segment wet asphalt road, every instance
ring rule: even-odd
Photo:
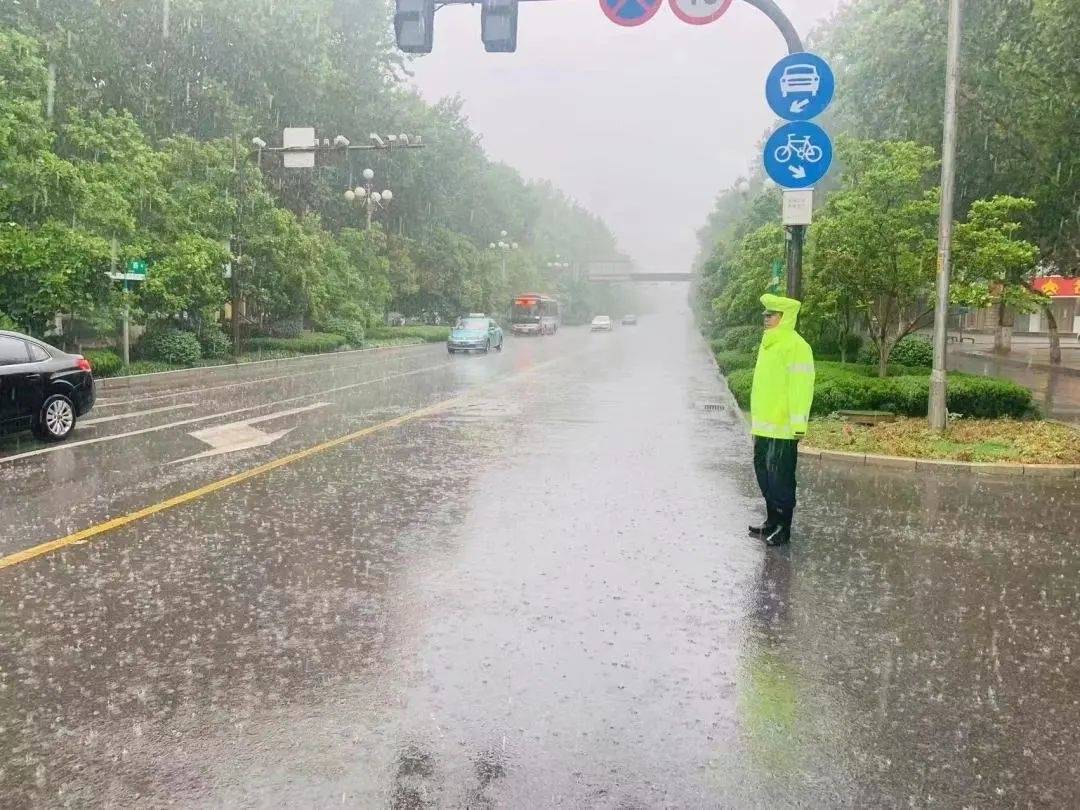
[[[1066,807],[1079,800],[1080,507],[1077,482],[984,479],[804,465],[795,545],[768,552],[744,532],[758,514],[745,427],[685,317],[654,315],[608,336],[567,329],[552,339],[509,340],[502,355],[449,358],[440,345],[212,372],[202,384],[160,378],[106,390],[93,418],[173,408],[89,425],[68,445],[47,452],[27,439],[0,444],[1,556],[42,543],[354,431],[457,397],[465,398],[53,553],[0,570],[0,806],[183,806],[617,808],[693,807]],[[264,446],[184,461],[211,448],[190,432],[271,416],[220,436],[287,433]]]

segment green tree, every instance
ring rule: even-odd
[[[932,149],[912,142],[871,142],[844,138],[838,141],[838,157],[843,168],[840,189],[832,194],[813,228],[812,273],[807,282],[827,290],[840,291],[865,321],[872,340],[879,350],[879,376],[886,376],[889,356],[895,343],[918,328],[933,311],[930,301],[935,276],[937,192],[928,181],[937,163]]]
[[[1052,355],[1060,362],[1060,344],[1052,312],[1048,305],[1048,298],[1032,289],[1032,280],[1038,267],[1039,253],[1037,246],[1019,237],[1024,222],[1037,205],[1031,200],[1007,196],[997,196],[987,200],[976,201],[972,204],[966,220],[955,227],[954,260],[956,271],[952,288],[953,298],[959,303],[980,308],[993,306],[997,314],[997,329],[995,335],[995,351],[1005,353],[1009,352],[1013,312],[1032,312],[1040,308],[1048,312],[1052,329]]]
[[[958,211],[965,212],[974,201],[1001,194],[1024,196],[1037,203],[1031,214],[1031,233],[1046,260],[1068,275],[1080,272],[1080,220],[1074,214],[1080,206],[1080,150],[1076,147],[1080,125],[1080,107],[1072,101],[1080,94],[1080,65],[1073,33],[1080,25],[1080,5],[1072,0],[1021,0],[1017,2],[969,3],[965,6],[961,60],[958,177]],[[913,140],[937,148],[941,141],[947,3],[918,0],[863,0],[849,4],[816,36],[818,48],[831,57],[845,91],[837,96],[836,127],[856,137]]]
[[[33,229],[14,223],[0,224],[0,301],[4,301],[4,312],[23,329],[35,334],[43,334],[57,313],[79,314],[93,309],[96,303],[107,299],[109,294],[108,272],[111,254],[108,241],[84,231],[57,223],[49,223]]]

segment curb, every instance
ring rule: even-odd
[[[829,450],[809,447],[799,449],[799,457],[814,459],[821,462],[831,462],[849,465],[864,465],[899,469],[945,471],[980,475],[1003,476],[1016,476],[1063,479],[1080,479],[1080,465],[1069,465],[969,462],[952,460],[920,459]]]

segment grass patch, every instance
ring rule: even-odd
[[[901,418],[894,422],[868,426],[857,425],[830,418],[811,420],[805,443],[809,446],[823,449],[906,457],[979,462],[1009,462],[1035,464],[1080,464],[1080,431],[1065,425],[1042,421],[1023,421],[1011,419],[965,419],[951,422],[946,435],[942,437],[929,430],[924,419]]]

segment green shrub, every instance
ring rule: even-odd
[[[100,378],[116,376],[123,371],[123,362],[121,357],[112,350],[104,349],[91,350],[83,351],[83,355],[90,363],[94,376]]]
[[[841,341],[838,335],[829,332],[810,342],[816,356],[841,356]],[[863,346],[863,338],[856,334],[849,334],[844,338],[843,343],[846,348],[846,356],[849,362],[854,362],[858,356]]]
[[[752,369],[756,363],[756,353],[748,353],[737,351],[720,351],[715,354],[716,360],[721,373],[727,375],[734,371],[748,368]]]
[[[180,366],[192,366],[202,358],[202,350],[198,339],[194,333],[165,327],[167,328],[152,329],[145,333],[136,346],[136,355],[139,359],[155,361]]]
[[[760,344],[763,332],[763,325],[753,324],[731,327],[718,333],[713,342],[718,351],[755,352]]]
[[[744,410],[750,408],[750,397],[754,373],[752,368],[743,368],[734,371],[726,375],[727,384],[738,404]]]
[[[336,351],[348,342],[344,336],[335,334],[310,332],[294,338],[259,337],[249,339],[245,344],[245,350],[251,352],[290,352],[300,354],[312,354]]]
[[[890,363],[921,369],[931,368],[933,359],[933,347],[929,341],[919,336],[910,335],[897,342],[889,356]],[[876,366],[879,354],[875,344],[868,342],[858,353],[858,363]]]
[[[175,370],[175,366],[163,362],[144,360],[133,362],[123,371],[123,376],[156,373],[167,371]]]
[[[438,343],[447,341],[450,331],[450,326],[440,326],[419,325],[398,327],[378,326],[368,328],[366,337],[372,340],[383,340],[403,338],[418,338],[426,342]]]
[[[365,338],[365,328],[361,322],[339,317],[328,317],[320,325],[325,332],[344,336],[350,345],[356,347],[362,346]]]
[[[1030,390],[1011,381],[1003,379],[956,374],[949,376],[947,394],[947,407],[949,412],[962,414],[969,417],[991,418],[1002,416],[1023,417],[1033,415],[1035,410]]]
[[[909,372],[878,379],[875,367],[821,363],[817,368],[812,415],[823,416],[842,410],[881,410],[914,417],[927,416],[929,391],[929,375],[900,367],[894,370]],[[950,373],[948,382],[947,407],[950,413],[958,413],[968,417],[989,418],[1009,417],[1020,418],[1034,414],[1031,391],[1008,380]],[[741,407],[748,408],[753,377],[753,368],[745,363],[745,355],[733,356],[734,364],[725,374],[730,389]]]
[[[21,331],[15,321],[4,313],[0,311],[0,330],[13,331]]]
[[[204,330],[198,337],[204,358],[218,359],[230,356],[232,349],[232,340],[220,328],[212,327]]]
[[[303,323],[302,319],[292,319],[274,322],[265,326],[262,331],[260,336],[264,337],[281,338],[295,338],[300,337],[303,333]]]

